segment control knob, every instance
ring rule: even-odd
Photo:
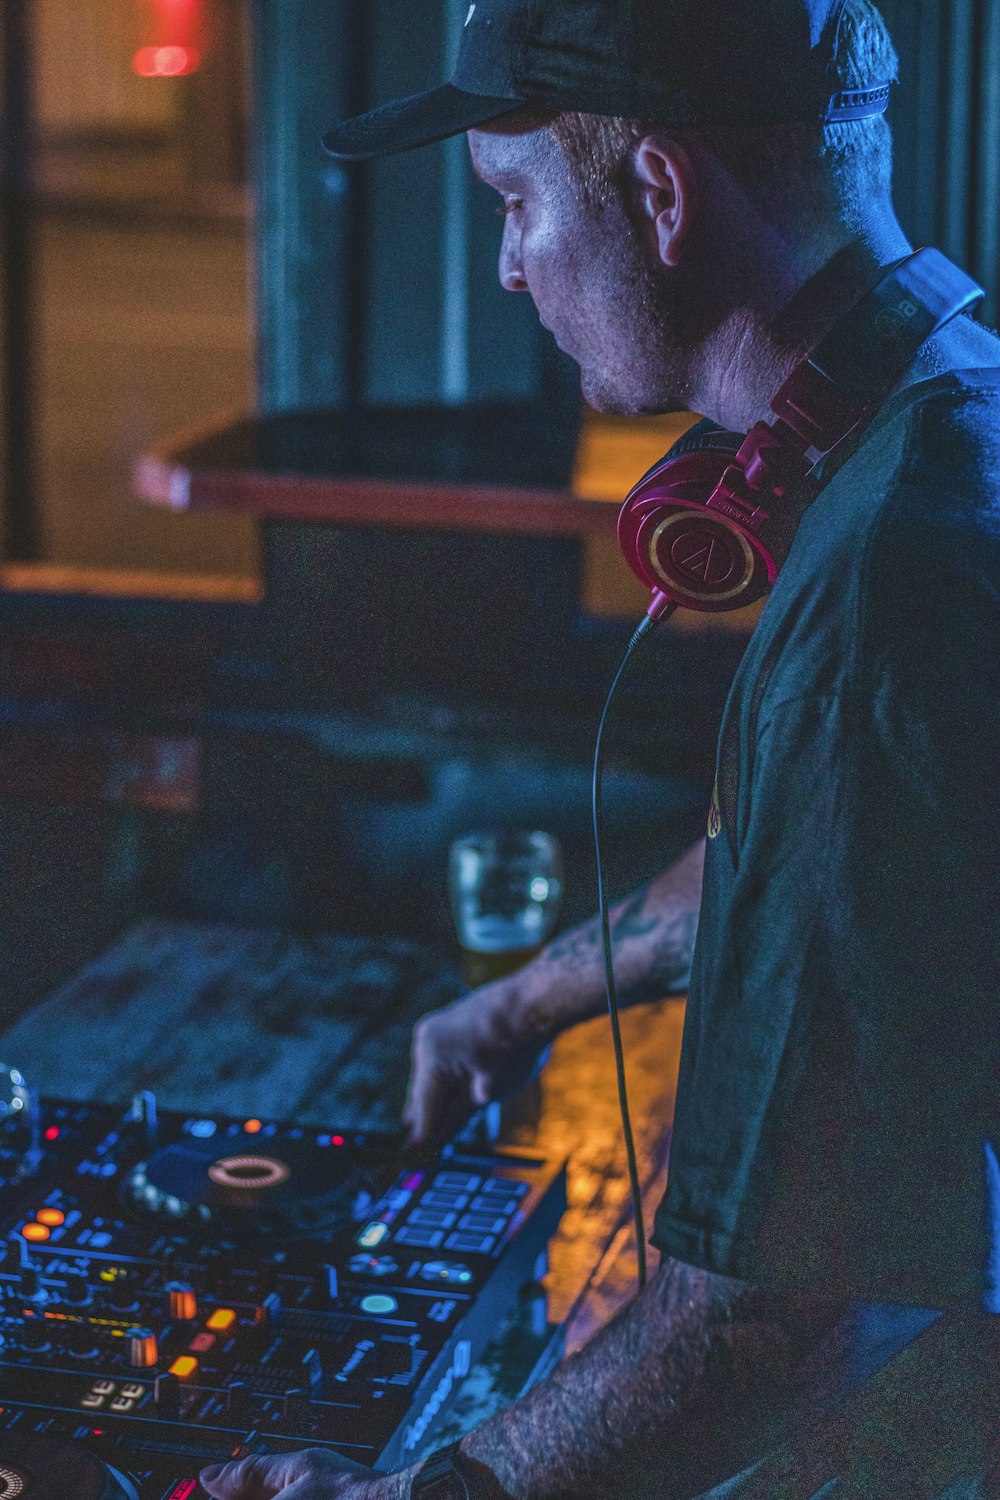
[[[39,1352],[48,1348],[50,1344],[50,1333],[49,1326],[45,1320],[40,1318],[31,1318],[25,1320],[20,1329],[18,1337],[21,1348],[27,1352]]]
[[[81,1359],[92,1358],[98,1354],[99,1342],[96,1332],[90,1324],[85,1321],[61,1323],[61,1338],[67,1353],[75,1358]]]
[[[129,1277],[125,1276],[110,1284],[105,1295],[107,1308],[111,1313],[124,1314],[132,1312],[137,1304],[136,1290],[133,1283]]]
[[[195,1289],[191,1284],[180,1282],[170,1282],[166,1288],[169,1316],[173,1321],[192,1322],[198,1318],[198,1302]]]
[[[91,1292],[89,1283],[85,1275],[78,1273],[73,1273],[67,1276],[64,1296],[64,1300],[68,1305],[81,1306],[91,1301]]]
[[[125,1334],[128,1342],[130,1364],[135,1368],[152,1368],[157,1364],[159,1356],[157,1337],[153,1331],[145,1328],[132,1328]]]
[[[37,1302],[43,1302],[48,1299],[42,1280],[40,1268],[29,1262],[21,1265],[18,1282],[18,1289],[20,1296],[26,1300]]]

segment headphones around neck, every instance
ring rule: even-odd
[[[928,247],[885,269],[877,283],[795,371],[772,401],[775,422],[760,421],[745,438],[706,422],[698,424],[631,490],[618,521],[618,539],[629,567],[654,595],[647,614],[658,621],[680,607],[713,614],[740,609],[757,602],[771,589],[790,548],[803,511],[823,486],[811,471],[850,435],[863,429],[877,414],[927,339],[984,298],[984,290],[939,252]]]

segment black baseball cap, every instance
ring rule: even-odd
[[[847,0],[470,0],[453,80],[428,92],[397,100],[335,126],[324,138],[325,149],[338,159],[358,161],[400,153],[457,135],[523,106],[650,119],[665,127],[842,122],[885,112],[892,80],[874,77],[861,88],[844,91],[835,70]]]

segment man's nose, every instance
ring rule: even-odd
[[[501,248],[499,266],[499,279],[504,289],[510,292],[523,292],[528,290],[528,284],[524,274],[520,251],[520,246],[518,238],[508,230],[504,237]]]

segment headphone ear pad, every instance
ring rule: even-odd
[[[637,484],[625,502],[618,521],[618,540],[627,564],[640,581],[655,594],[666,595],[682,606],[703,612],[725,612],[751,604],[764,595],[777,574],[771,558],[753,535],[717,510],[705,509],[746,438],[704,421],[689,431]]]
[[[730,432],[707,419],[702,419],[685,432],[673,445],[667,453],[652,466],[633,488],[632,495],[662,469],[664,465],[691,452],[716,452],[726,454],[728,463],[737,454],[745,439],[743,435]]]

